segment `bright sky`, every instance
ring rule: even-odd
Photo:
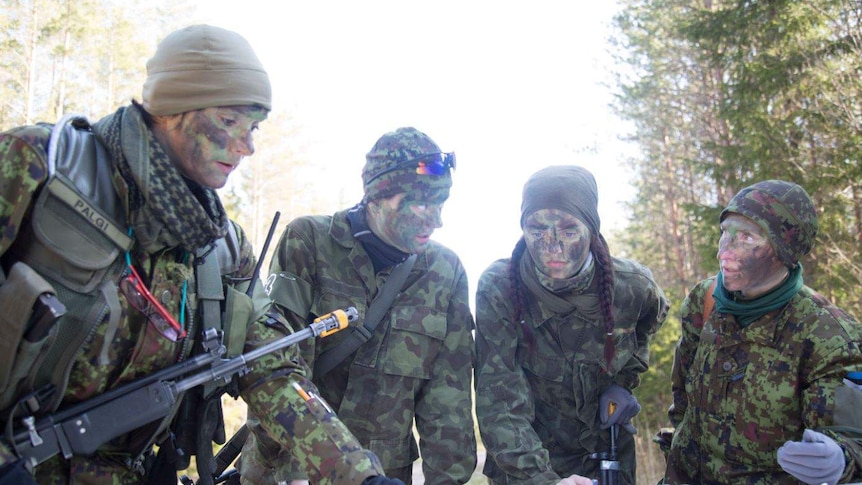
[[[468,271],[472,298],[479,275],[494,260],[508,256],[519,236],[520,199],[522,186],[530,174],[547,165],[578,164],[590,169],[597,177],[603,233],[624,224],[620,202],[632,198],[629,177],[620,166],[629,147],[617,141],[624,124],[609,111],[610,59],[605,49],[609,23],[616,7],[614,1],[560,0],[497,1],[471,0],[350,0],[328,1],[200,0],[204,21],[240,32],[249,40],[272,77],[275,109],[288,109],[310,143],[305,152],[312,163],[330,166],[332,177],[307,181],[308,190],[341,190],[352,203],[362,198],[360,172],[366,154],[380,135],[401,126],[413,126],[431,136],[444,151],[456,151],[458,163],[452,192],[443,212],[444,226],[432,236],[458,253]]]

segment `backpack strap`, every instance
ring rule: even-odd
[[[708,318],[711,314],[714,308],[715,301],[713,294],[717,283],[717,279],[713,280],[706,293],[704,296],[704,303],[702,313],[702,321],[701,326],[703,326]]]
[[[382,288],[370,305],[361,326],[351,327],[351,331],[339,345],[324,352],[315,359],[313,378],[318,379],[330,371],[363,344],[369,340],[373,334],[376,327],[393,303],[396,296],[401,290],[415,262],[417,255],[413,253],[404,261],[396,266]]]

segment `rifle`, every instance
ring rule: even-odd
[[[610,426],[609,430],[610,436],[609,450],[605,452],[599,452],[591,454],[590,458],[600,460],[599,480],[593,480],[593,484],[604,485],[621,485],[621,474],[616,442],[617,438],[619,425],[615,424]],[[616,404],[612,402],[609,405],[609,416],[615,412]]]
[[[222,381],[227,384],[236,376],[242,376],[250,371],[249,363],[266,355],[283,349],[305,339],[318,336],[325,337],[344,328],[359,318],[355,308],[351,307],[346,310],[337,310],[318,319],[306,328],[233,358],[221,359],[226,350],[221,341],[220,331],[208,329],[204,336],[204,353],[192,358],[68,408],[38,419],[31,415],[23,417],[19,428],[6,437],[13,450],[24,460],[30,469],[58,454],[68,459],[75,455],[91,455],[102,445],[117,437],[168,415],[184,392],[205,383]]]

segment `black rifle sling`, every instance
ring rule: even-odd
[[[316,380],[326,374],[355,351],[359,347],[370,339],[376,327],[391,306],[396,296],[402,288],[418,256],[412,254],[404,261],[396,266],[376,297],[369,306],[362,325],[357,327],[351,327],[350,332],[341,344],[324,352],[315,359],[313,376]]]

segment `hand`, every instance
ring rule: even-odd
[[[641,407],[637,400],[630,391],[619,385],[615,384],[611,384],[601,395],[599,399],[599,406],[601,429],[607,429],[616,424],[620,424],[623,428],[631,434],[636,434],[637,430],[629,421],[640,412]],[[615,406],[612,412],[608,409],[611,405]]]
[[[402,481],[398,479],[393,479],[380,475],[366,478],[362,483],[362,485],[405,485]]]
[[[823,434],[810,429],[805,429],[801,442],[788,441],[778,449],[777,458],[779,464],[783,470],[800,480],[810,485],[816,485],[826,483],[830,485],[836,484],[842,475],[845,467],[845,460],[843,450],[834,440]]]
[[[593,485],[594,481],[593,480],[579,475],[574,474],[563,479],[556,484],[558,485]]]

